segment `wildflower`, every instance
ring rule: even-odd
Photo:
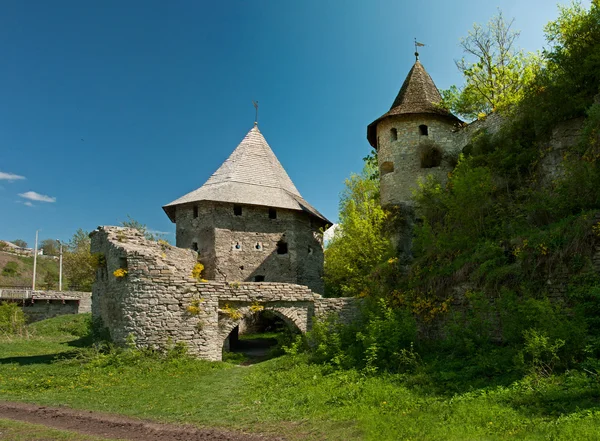
[[[204,269],[204,265],[200,263],[196,263],[196,264],[193,269],[191,275],[191,277],[199,281],[203,281],[205,279],[202,279],[201,274]]]
[[[119,268],[113,272],[113,275],[117,278],[124,278],[128,273],[128,271],[127,270],[123,268]]]

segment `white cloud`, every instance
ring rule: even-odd
[[[52,203],[56,202],[56,198],[45,195],[43,195],[33,191],[27,191],[29,192],[21,193],[19,195],[20,197],[34,201],[43,202],[48,202]]]
[[[0,172],[0,180],[6,180],[11,181],[18,180],[22,180],[27,179],[23,176],[17,175],[12,173]]]
[[[24,205],[31,207],[35,206],[31,203],[32,202],[27,201],[23,203],[25,204]]]

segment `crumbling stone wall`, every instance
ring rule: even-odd
[[[197,249],[206,268],[206,278],[219,281],[253,281],[261,279],[267,282],[286,282],[306,285],[316,292],[323,293],[322,271],[323,265],[323,247],[317,233],[319,227],[309,214],[299,211],[279,208],[275,209],[263,206],[239,205],[240,215],[234,213],[234,204],[203,201],[199,203],[178,205],[176,209],[176,245],[182,248]],[[287,245],[286,253],[278,254],[278,245],[281,241]],[[272,210],[277,218],[269,218],[269,210]]]
[[[101,319],[110,332],[112,339],[118,344],[124,344],[130,334],[140,346],[160,347],[169,343],[184,342],[191,354],[210,360],[221,360],[224,341],[244,316],[249,316],[259,309],[272,311],[290,325],[304,332],[310,329],[315,315],[339,312],[342,320],[349,320],[356,315],[357,299],[325,299],[305,286],[287,283],[267,282],[228,282],[211,280],[205,283],[200,282],[190,276],[199,256],[193,251],[146,240],[138,231],[120,227],[100,227],[91,234],[92,252],[97,254],[99,264],[93,290],[93,315]],[[124,277],[114,276],[117,269],[126,269],[127,273]]]

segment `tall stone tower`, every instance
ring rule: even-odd
[[[330,223],[324,216],[303,199],[255,124],[231,155],[201,187],[164,206],[165,213],[176,225],[176,246],[197,250],[205,267],[205,277],[210,280],[285,282],[306,285],[315,292],[322,293],[323,249],[318,230]]]
[[[367,129],[367,138],[371,146],[377,150],[380,175],[381,197],[382,206],[398,206],[405,222],[403,232],[395,238],[400,251],[410,252],[410,238],[414,216],[411,199],[413,189],[417,187],[419,179],[432,173],[443,182],[447,179],[447,175],[454,167],[457,155],[452,139],[452,132],[461,121],[449,112],[439,107],[442,98],[433,81],[416,56],[417,60],[409,72],[389,111],[371,123]]]

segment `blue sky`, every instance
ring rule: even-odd
[[[414,37],[428,46],[421,48],[421,61],[440,89],[462,82],[453,60],[462,57],[458,42],[475,23],[486,23],[499,7],[521,32],[520,46],[529,52],[543,48],[543,25],[557,16],[557,5],[551,0],[501,0],[480,2],[436,0],[320,0],[124,1],[2,0],[0,19],[0,214],[0,240],[22,239],[33,245],[36,228],[42,238],[69,239],[77,227],[89,231],[100,225],[114,225],[130,216],[173,239],[174,227],[160,207],[201,186],[229,155],[254,123],[253,99],[260,102],[259,127],[304,198],[335,222],[339,198],[346,177],[362,168],[362,158],[371,151],[366,139],[366,125],[387,111],[414,61]]]

